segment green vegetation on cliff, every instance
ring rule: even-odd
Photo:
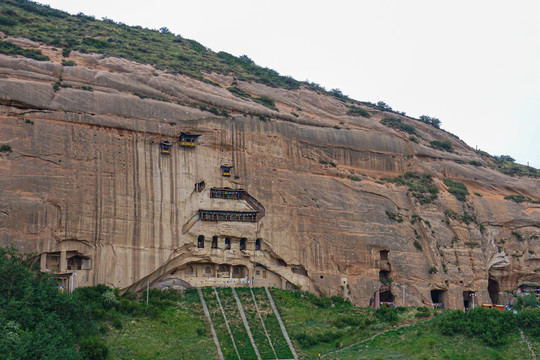
[[[0,30],[8,35],[23,37],[64,49],[63,53],[69,56],[70,50],[76,50],[83,53],[97,53],[124,58],[145,64],[151,64],[159,69],[190,76],[209,82],[204,77],[204,73],[233,74],[238,80],[254,81],[274,87],[293,89],[298,88],[300,83],[290,77],[280,75],[274,70],[258,66],[246,56],[235,57],[225,52],[216,53],[193,40],[185,39],[178,35],[173,34],[165,28],[154,30],[117,23],[109,19],[99,20],[81,13],[76,16],[25,0],[4,0],[0,8]],[[35,58],[41,53],[31,54],[32,50],[24,50],[30,54],[24,55],[18,47],[0,45],[0,53],[17,54]]]
[[[212,340],[197,292],[193,289],[182,292],[151,290],[148,306],[143,295],[129,293],[119,297],[117,290],[101,285],[76,289],[73,294],[60,293],[53,277],[38,272],[36,255],[19,254],[14,248],[0,248],[0,353],[11,359],[67,359],[88,360],[111,359],[211,359],[217,357],[217,350]],[[421,308],[372,309],[355,307],[340,297],[325,298],[302,292],[271,289],[272,294],[288,332],[301,359],[311,359],[322,353],[329,359],[382,359],[399,358],[422,359],[517,359],[530,358],[531,354],[525,342],[520,339],[519,329],[523,330],[535,351],[540,351],[540,311],[535,297],[524,297],[517,300],[518,315],[479,308],[468,312],[432,310]],[[268,341],[269,337],[279,358],[292,358],[264,290],[260,288],[253,289],[268,335],[263,330],[250,291],[242,288],[237,290],[257,345],[264,358],[274,358],[272,349]],[[242,359],[254,358],[254,353],[246,334],[231,290],[226,288],[218,290]],[[238,359],[212,289],[204,290],[225,359]]]

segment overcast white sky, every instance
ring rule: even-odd
[[[80,12],[100,18],[105,17],[127,24],[157,29],[167,27],[174,33],[197,41],[215,51],[225,51],[237,56],[246,54],[258,64],[295,78],[315,82],[329,89],[338,88],[354,99],[373,102],[384,101],[395,109],[416,117],[424,114],[439,118],[443,128],[457,135],[469,144],[495,155],[511,155],[519,162],[540,168],[540,0],[497,1],[373,0],[340,1],[296,0],[255,1],[251,0],[144,0],[49,0],[40,2],[74,14]]]

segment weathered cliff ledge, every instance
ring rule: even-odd
[[[59,270],[67,279],[74,271],[76,287],[101,283],[135,291],[147,285],[201,286],[210,284],[296,286],[319,294],[348,296],[358,306],[392,298],[401,305],[404,286],[406,305],[419,305],[423,302],[445,302],[447,307],[462,308],[469,293],[475,291],[477,303],[504,302],[507,291],[524,284],[540,282],[540,204],[503,199],[509,195],[522,195],[538,201],[540,179],[507,176],[487,166],[487,160],[464,143],[439,129],[397,114],[390,115],[416,128],[418,143],[410,140],[410,135],[379,123],[388,114],[366,106],[371,118],[348,116],[348,103],[303,87],[297,90],[278,89],[214,74],[207,75],[218,87],[188,77],[174,75],[121,59],[71,53],[77,66],[61,66],[61,54],[51,48],[22,39],[6,39],[27,47],[39,47],[52,61],[41,61],[0,55],[0,144],[8,144],[12,151],[0,152],[0,246],[14,244],[23,250],[40,252],[43,270]],[[423,205],[408,187],[381,180],[410,172],[430,175],[439,192],[435,201]],[[201,209],[231,212],[265,211],[256,221],[203,221],[198,217]],[[211,188],[245,189],[253,199],[227,199],[210,197]],[[265,96],[274,100],[279,112],[249,99],[235,97],[227,88],[233,85],[256,97]],[[462,202],[449,193],[444,179],[465,184],[469,193]],[[178,137],[181,132],[201,135],[194,146],[182,147]],[[451,142],[455,152],[440,151],[427,146],[434,140]],[[173,144],[169,154],[161,154],[159,143],[167,140]],[[230,178],[222,176],[221,165],[233,166]],[[481,166],[469,165],[470,160],[481,162]]]

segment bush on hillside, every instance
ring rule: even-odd
[[[467,336],[477,336],[490,346],[495,346],[500,345],[506,342],[509,334],[513,333],[516,329],[516,323],[514,314],[508,311],[502,312],[493,309],[489,310],[482,308],[476,308],[465,313],[459,310],[452,311],[444,314],[438,323],[438,327],[440,332],[445,335],[463,334]]]

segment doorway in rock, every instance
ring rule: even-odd
[[[472,291],[464,291],[463,294],[463,300],[464,308],[467,309],[472,308],[473,300],[471,294],[475,294],[476,293]]]
[[[431,295],[431,298],[435,308],[444,308],[444,304],[446,300],[446,290],[435,289],[430,291]]]
[[[498,304],[500,289],[499,283],[495,280],[493,278],[489,278],[488,285],[488,291],[492,304]]]
[[[380,292],[380,300],[381,304],[384,303],[393,303],[395,298],[391,291],[382,291],[384,292]]]

